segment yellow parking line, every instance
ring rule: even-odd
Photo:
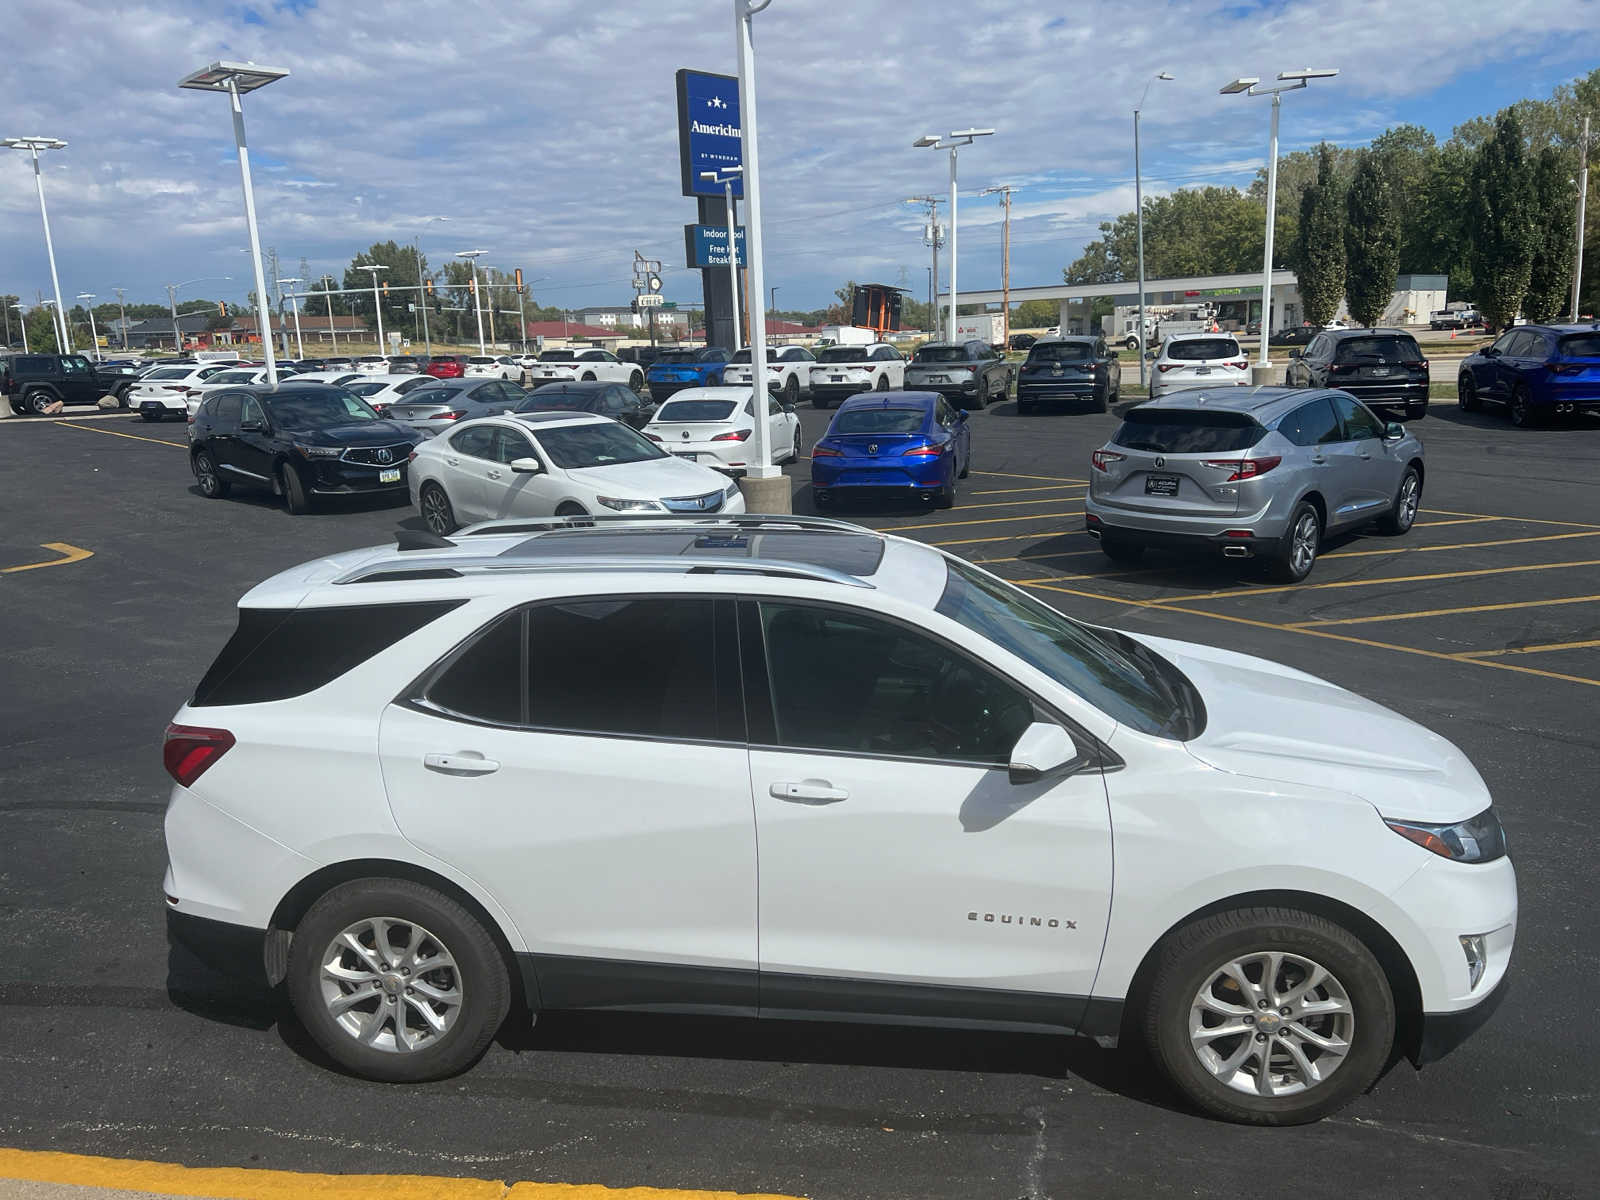
[[[713,1191],[638,1187],[612,1188],[590,1184],[541,1183],[410,1175],[345,1175],[224,1167],[193,1168],[175,1164],[40,1151],[0,1149],[0,1179],[7,1179],[146,1192],[169,1196],[200,1196],[226,1200],[298,1200],[310,1196],[322,1200],[391,1200],[398,1196],[426,1196],[433,1200],[736,1200],[795,1200],[791,1197]]]
[[[1064,483],[1060,484],[1035,487],[1003,489],[976,491],[970,494],[975,495],[1012,494],[1027,492],[1050,491],[1056,491],[1071,487],[1084,487],[1088,485],[1079,483]]]
[[[97,433],[182,448],[186,448],[187,444],[109,430],[103,430],[93,426],[84,425],[69,421],[61,421],[56,423],[61,427],[80,429]]]
[[[1435,521],[1417,522],[1417,528],[1434,528],[1453,525],[1505,520],[1511,518],[1480,516],[1474,516],[1441,521]]]
[[[969,560],[978,565],[984,565],[1023,561],[1028,562],[1087,557],[1103,557],[1103,552],[1097,549],[1090,550],[1023,557],[1019,556],[977,559]]]
[[[1173,601],[1156,600],[1149,603],[1163,606],[1176,602],[1188,602],[1210,599],[1270,595],[1284,592],[1366,587],[1391,584],[1489,576],[1600,565],[1600,559],[1536,564],[1370,579],[1329,581],[1321,583],[1252,588],[1240,588],[1175,597]]]
[[[1083,510],[1072,512],[1041,514],[1031,514],[999,518],[986,518],[968,521],[938,522],[885,528],[880,531],[898,534],[905,534],[917,530],[1034,520],[1048,520],[1060,517],[1065,518],[1082,517]],[[1020,535],[1000,535],[1007,537],[1035,536],[1037,534],[1022,534]],[[950,543],[932,543],[939,545]]]
[[[1508,647],[1500,649],[1464,652],[1459,657],[1471,659],[1508,655],[1516,655],[1600,647],[1600,639],[1570,642]]]
[[[1533,537],[1501,539],[1431,546],[1395,546],[1382,549],[1366,550],[1335,551],[1323,556],[1328,559],[1370,556],[1399,553],[1416,553],[1457,550],[1471,548],[1529,544],[1600,536],[1600,529]]]
[[[1027,479],[1070,484],[1086,485],[1090,482],[1085,479],[1002,472],[973,470],[970,474],[980,476],[1014,478]]]
[[[1600,594],[1584,596],[1477,605],[1345,618],[1315,620],[1291,623],[1290,628],[1305,629],[1316,627],[1384,622],[1477,613],[1600,602]]]
[[[1329,632],[1319,629],[1279,624],[1217,612],[1182,607],[1166,602],[1132,600],[1047,584],[1033,584],[1034,588],[1061,592],[1091,599],[1210,618],[1251,627],[1298,634],[1447,661],[1503,670],[1592,686],[1600,688],[1600,680],[1456,654],[1433,651]]]
[[[0,568],[0,574],[13,573],[73,563],[92,557],[94,552],[65,543],[53,542],[41,544],[41,548],[57,552],[61,557],[40,562],[30,563]]]
[[[1514,516],[1492,516],[1485,514],[1428,509],[1422,511],[1430,514],[1463,517],[1485,517],[1522,523],[1553,525],[1575,528],[1600,530],[1600,525],[1581,522],[1529,518]]]

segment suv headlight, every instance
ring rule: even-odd
[[[1440,856],[1460,862],[1477,863],[1490,862],[1506,855],[1506,845],[1504,831],[1492,806],[1475,816],[1459,823],[1440,825],[1386,819],[1385,823],[1393,831]]]
[[[304,457],[309,459],[324,458],[337,458],[345,452],[343,447],[325,447],[294,443],[294,449]]]
[[[665,511],[662,505],[655,501],[646,499],[637,499],[597,496],[597,501],[602,505],[619,512],[656,512]]]

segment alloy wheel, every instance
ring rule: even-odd
[[[1318,524],[1314,514],[1306,511],[1297,521],[1291,535],[1290,562],[1296,575],[1303,575],[1309,572],[1314,562],[1318,532]]]
[[[448,500],[442,491],[435,487],[430,487],[423,492],[420,502],[421,511],[425,523],[431,532],[443,536],[452,531],[452,516]]]
[[[1420,498],[1420,484],[1415,474],[1408,474],[1403,481],[1398,509],[1398,524],[1402,532],[1408,530],[1414,522],[1418,510]]]
[[[433,1046],[448,1033],[461,1013],[463,998],[461,972],[451,952],[435,935],[417,923],[391,917],[372,917],[348,925],[329,944],[322,957],[319,982],[321,996],[333,1023],[362,1045],[393,1053],[407,1053]]]

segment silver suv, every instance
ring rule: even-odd
[[[1227,558],[1263,558],[1278,578],[1297,583],[1311,572],[1323,536],[1376,520],[1387,534],[1406,534],[1416,517],[1425,475],[1422,443],[1398,423],[1385,424],[1348,394],[1335,390],[1254,387],[1186,391],[1130,409],[1112,439],[1092,455],[1090,494],[1086,500],[1086,528],[1112,560],[1132,561],[1149,546],[1219,550]]]

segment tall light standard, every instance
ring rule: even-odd
[[[64,327],[64,319],[59,316],[59,305],[52,323],[56,338],[59,354],[67,354],[70,343],[64,339],[63,331]],[[47,308],[56,303],[49,299],[44,299],[40,303]]]
[[[28,150],[31,154],[35,179],[41,210],[47,253],[55,298],[58,340],[65,345],[65,311],[63,307],[46,205],[39,158],[39,150],[65,149],[69,143],[59,138],[36,136],[4,138],[0,144],[8,148]]]
[[[291,290],[290,298],[294,321],[297,352],[297,357],[302,360],[305,358],[298,306],[298,295]],[[299,285],[305,283],[303,279],[295,277],[284,277],[278,281],[280,285]]]
[[[270,325],[270,312],[256,216],[247,144],[240,97],[288,76],[288,69],[265,67],[254,64],[220,61],[194,72],[179,81],[180,88],[226,94],[230,99],[256,290],[257,324],[264,352],[266,382],[269,387],[277,386],[276,363]]]
[[[125,289],[121,287],[114,288],[118,300],[122,341],[122,350],[126,353],[129,347],[129,337],[125,311],[124,296]]]
[[[741,320],[738,281],[738,261],[734,205],[732,192],[734,182],[742,176],[744,170],[739,165],[700,172],[700,178],[709,182],[720,183],[724,185],[728,236],[728,251],[733,329],[732,350],[736,352],[741,348]]]
[[[1576,217],[1576,238],[1574,270],[1571,300],[1571,321],[1579,321],[1580,295],[1583,266],[1585,231],[1584,227],[1588,176],[1590,121],[1587,115],[1584,119],[1580,151],[1580,162]]]
[[[199,282],[222,281],[231,281],[231,275],[221,277],[200,277],[193,279],[165,285],[169,293],[169,308],[171,316],[175,341],[174,346],[174,353],[181,356],[182,350],[182,339],[178,315],[176,310],[175,297],[178,290],[185,286]]]
[[[378,350],[380,354],[384,353],[384,333],[381,312],[381,300],[379,290],[378,273],[388,270],[387,266],[371,264],[361,265],[358,269],[369,272],[372,284],[377,327]]]
[[[333,310],[333,290],[331,286],[333,280],[331,276],[326,274],[320,278],[325,286],[326,301],[328,308],[329,330],[332,347],[335,357],[337,354],[337,336]]]
[[[474,308],[477,324],[479,351],[480,357],[486,355],[482,317],[481,294],[477,280],[476,259],[487,251],[480,249],[458,252],[455,257],[468,260],[472,269],[472,289],[474,300]]]
[[[1138,295],[1138,322],[1137,333],[1139,381],[1141,387],[1147,386],[1145,354],[1147,350],[1145,272],[1143,238],[1142,185],[1140,157],[1140,122],[1142,110],[1152,84],[1156,81],[1171,81],[1174,76],[1163,70],[1147,82],[1138,103],[1133,110],[1136,201]]]
[[[91,327],[91,348],[94,359],[98,362],[100,358],[98,351],[98,337],[92,304],[88,309]],[[86,293],[78,293],[75,298],[79,300],[86,300],[91,301],[96,298],[96,294]]]
[[[1220,89],[1220,94],[1227,95],[1242,93],[1251,96],[1268,96],[1272,97],[1269,147],[1264,258],[1260,335],[1257,365],[1252,374],[1254,384],[1261,385],[1270,383],[1271,369],[1268,356],[1271,324],[1271,292],[1276,199],[1279,119],[1282,92],[1306,88],[1312,78],[1330,78],[1338,75],[1338,69],[1308,69],[1279,73],[1277,77],[1280,82],[1277,87],[1261,87],[1259,77],[1244,77],[1235,79]]]
[[[959,148],[972,144],[976,138],[995,134],[993,129],[968,129],[952,132],[943,140],[937,135],[926,135],[915,140],[913,147],[949,150],[950,178],[950,215],[949,256],[950,296],[948,336],[951,341],[956,340],[956,330],[958,295],[957,288],[957,157]]]
[[[420,230],[414,237],[414,253],[416,260],[418,278],[417,293],[417,303],[420,314],[426,355],[431,358],[431,335],[429,331],[427,306],[420,251]],[[436,221],[441,222],[449,221],[447,216],[431,216],[423,218],[421,224],[426,225]]]
[[[26,321],[26,311],[25,306],[20,303],[13,303],[10,307],[18,311],[20,320],[21,321],[24,353],[30,353],[27,336]]]

